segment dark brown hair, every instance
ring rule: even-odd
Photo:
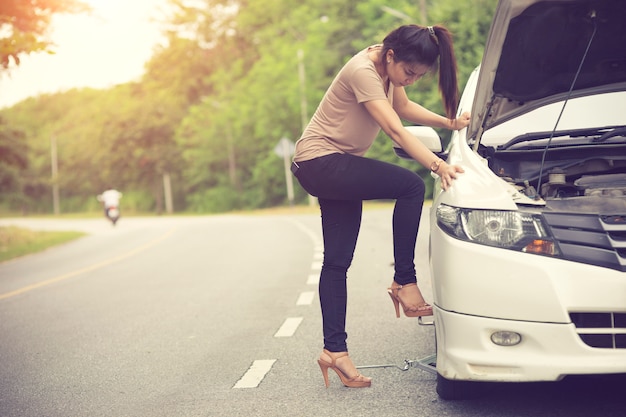
[[[452,34],[444,27],[439,25],[427,27],[412,24],[401,26],[390,33],[383,39],[382,54],[383,60],[389,50],[393,50],[394,58],[400,61],[412,64],[418,63],[429,67],[434,71],[439,70],[439,88],[448,119],[455,119],[459,97],[457,77],[457,66],[453,48]]]

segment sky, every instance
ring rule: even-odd
[[[92,6],[94,12],[90,15],[63,15],[55,16],[52,22],[50,36],[55,54],[39,53],[21,57],[21,64],[8,71],[0,71],[0,108],[8,107],[28,97],[46,93],[53,93],[81,87],[106,88],[138,79],[143,75],[145,62],[150,59],[155,45],[162,41],[159,25],[154,19],[163,20],[163,10],[166,0],[82,0]]]

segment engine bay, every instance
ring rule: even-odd
[[[626,214],[626,144],[616,145],[599,145],[593,146],[562,146],[546,149],[502,150],[492,147],[481,147],[479,152],[488,162],[490,169],[497,175],[527,197],[536,200],[545,200],[546,209],[551,211],[599,214]]]

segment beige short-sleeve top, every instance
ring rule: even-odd
[[[380,46],[373,46],[360,51],[347,62],[334,79],[296,145],[294,161],[298,162],[312,159],[333,153],[347,153],[363,156],[371,146],[381,128],[366,109],[363,103],[371,100],[386,99],[392,104],[393,90],[393,85],[389,85],[389,90],[386,95],[382,78],[377,72],[373,61],[369,58],[368,53],[372,49]]]

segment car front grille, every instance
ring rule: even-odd
[[[571,312],[570,318],[576,327],[579,336],[583,342],[589,346],[596,348],[621,349],[626,349],[626,313],[591,313]]]
[[[558,243],[564,258],[572,261],[600,266],[626,272],[626,215],[598,215],[563,213],[543,213],[544,217]]]

